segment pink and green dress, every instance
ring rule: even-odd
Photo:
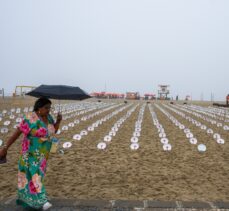
[[[52,138],[55,133],[54,121],[51,115],[48,116],[48,126],[41,120],[40,120],[35,112],[26,114],[19,126],[20,131],[23,133],[22,147],[18,164],[18,198],[17,203],[25,207],[40,208],[48,201],[44,184],[44,179],[46,171],[47,163],[48,158],[52,143]]]

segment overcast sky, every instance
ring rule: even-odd
[[[199,100],[202,95],[205,100],[210,100],[210,94],[214,93],[215,100],[224,100],[229,91],[229,0],[223,0],[41,0],[37,1],[29,0],[0,0],[0,88],[5,88],[5,93],[12,93],[16,85],[62,84],[75,86],[79,86],[88,92],[97,91],[121,92],[132,91],[138,91],[142,94],[147,93],[157,93],[159,84],[169,84],[172,96],[178,96],[192,95],[193,99]]]

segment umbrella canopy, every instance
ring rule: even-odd
[[[83,100],[91,97],[90,95],[78,87],[69,86],[63,85],[42,85],[27,93],[25,94],[27,95],[37,97],[46,97],[51,99],[68,100]]]

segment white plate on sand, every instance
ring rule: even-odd
[[[140,137],[140,132],[137,132],[137,131],[133,133],[133,136],[138,137]]]
[[[218,139],[220,138],[220,135],[216,133],[213,135],[213,138],[217,140]]]
[[[7,133],[8,133],[8,128],[1,128],[1,132],[2,134]]]
[[[74,140],[79,140],[77,141],[81,140],[81,135],[77,134],[76,133],[73,137]]]
[[[189,132],[190,133],[186,133],[186,137],[189,138],[193,138],[193,134]]]
[[[80,133],[81,136],[87,135],[89,133],[85,130],[82,130]]]
[[[170,144],[164,144],[163,146],[163,150],[166,151],[171,151],[172,147]]]
[[[112,137],[108,135],[104,137],[104,141],[109,142],[112,140]]]
[[[190,143],[195,145],[196,143],[197,145],[197,139],[193,137],[189,139],[189,141]]]
[[[105,149],[106,147],[106,143],[102,142],[100,142],[97,146],[98,149]]]
[[[166,134],[164,133],[159,133],[159,137],[161,138],[165,138],[166,136]]]
[[[224,144],[225,142],[225,140],[220,138],[219,139],[218,138],[216,142],[219,144]]]
[[[131,139],[131,143],[138,143],[138,137],[132,137]]]
[[[72,122],[67,125],[70,127],[74,127],[74,122],[73,124]]]
[[[208,128],[204,125],[202,125],[201,128],[202,130],[206,130]]]
[[[139,149],[139,144],[137,143],[132,143],[130,146],[131,150],[135,150]]]
[[[89,126],[87,130],[90,131],[94,131],[94,127],[90,126],[90,128]]]
[[[72,146],[72,143],[70,142],[67,142],[63,143],[63,148],[66,148],[64,149],[69,148]]]
[[[16,120],[17,123],[20,123],[22,120],[22,118],[18,117]]]
[[[4,124],[4,126],[6,126],[10,125],[10,121],[5,121]]]
[[[116,136],[116,132],[112,131],[110,131],[109,134],[111,136]]]
[[[187,127],[185,130],[184,128],[184,133],[190,133],[190,131]]]
[[[205,152],[206,150],[206,145],[202,144],[199,144],[198,147],[198,151],[201,152]]]
[[[62,129],[63,131],[67,131],[68,130],[68,126],[63,126]]]
[[[169,140],[166,138],[161,138],[160,142],[163,144],[168,144]]]
[[[213,130],[212,129],[208,129],[207,132],[209,134],[213,134]]]

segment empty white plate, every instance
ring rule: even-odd
[[[89,133],[85,130],[82,130],[80,133],[81,136],[87,135]]]
[[[186,133],[186,137],[189,138],[193,138],[193,134],[189,132],[190,133]]]
[[[109,134],[111,136],[115,136],[116,134],[116,132],[112,131],[110,131]]]
[[[63,126],[62,129],[63,131],[67,131],[68,130],[68,126]]]
[[[90,128],[89,126],[87,130],[90,131],[94,131],[94,127],[90,126]]]
[[[161,138],[165,138],[166,136],[166,134],[164,133],[159,133],[159,137]]]
[[[72,145],[72,143],[70,142],[66,142],[63,144],[63,148],[70,148]]]
[[[131,150],[135,150],[139,149],[139,144],[137,143],[132,143],[130,146]]]
[[[220,138],[215,141],[219,144],[224,144],[225,142],[225,140]]]
[[[69,123],[68,126],[70,127],[74,127],[74,123]]]
[[[137,131],[133,133],[133,136],[138,137],[140,136],[140,132],[137,132]]]
[[[131,140],[132,143],[137,143],[138,141],[138,137],[132,137]]]
[[[6,126],[10,125],[10,121],[5,121],[4,124],[4,126]]]
[[[206,145],[202,144],[199,144],[198,147],[198,151],[201,152],[205,152],[206,150]]]
[[[164,144],[163,146],[163,150],[166,151],[171,151],[172,147],[170,144]]]
[[[77,134],[76,133],[73,137],[74,140],[81,140],[81,135]]]
[[[219,139],[220,137],[220,135],[216,133],[213,135],[214,140],[215,139]]]
[[[106,147],[106,143],[102,142],[100,142],[97,146],[98,149],[105,149]]]
[[[189,141],[190,143],[195,145],[196,143],[197,145],[197,139],[192,137],[192,138],[189,139]]]
[[[186,129],[184,129],[185,134],[186,133],[190,133],[190,131],[187,127]]]
[[[207,132],[209,134],[213,134],[213,130],[212,129],[208,129]]]
[[[8,128],[1,128],[1,132],[2,134],[7,133],[8,133]]]
[[[104,137],[104,141],[109,142],[112,140],[112,137],[108,135]]]
[[[166,138],[161,138],[160,142],[163,144],[168,144],[169,140]]]

